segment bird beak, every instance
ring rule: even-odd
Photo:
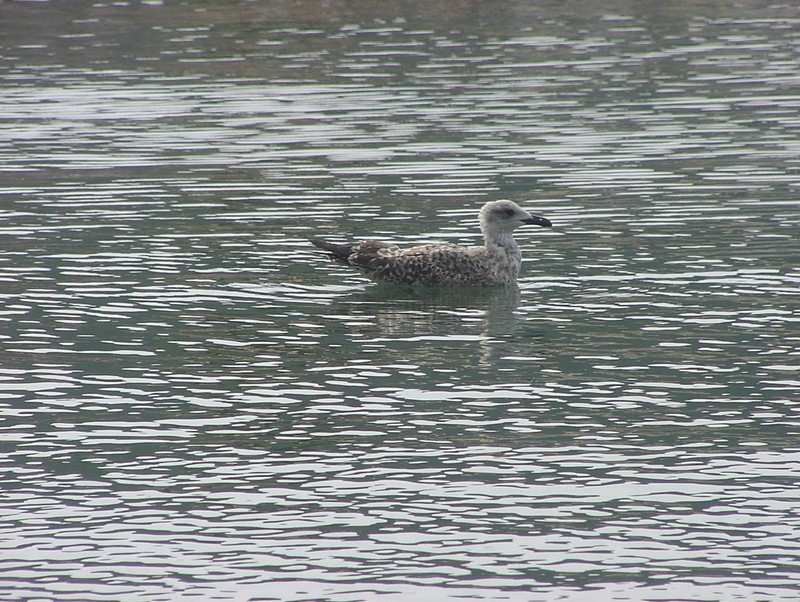
[[[531,215],[529,218],[521,220],[523,223],[527,224],[536,225],[544,227],[552,227],[551,221],[543,217],[539,216]]]

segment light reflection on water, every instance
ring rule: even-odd
[[[29,3],[0,4],[4,82],[1,98],[0,413],[3,445],[0,597],[72,600],[305,599],[796,599],[797,593],[798,363],[797,174],[797,12],[787,8],[673,6],[630,9],[609,3],[580,14],[512,1],[494,14],[419,10],[402,18],[367,3],[357,15],[336,3],[307,12],[302,3],[199,8],[95,4],[79,9]],[[318,256],[306,241],[309,235],[375,236],[409,244],[434,239],[473,243],[478,206],[502,196],[554,220],[554,230],[519,232],[525,262],[518,290],[414,291],[375,286]]]

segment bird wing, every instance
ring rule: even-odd
[[[405,249],[375,241],[366,241],[355,247],[348,259],[350,264],[360,268],[368,275],[378,281],[417,285],[448,285],[483,284],[475,279],[474,274],[483,272],[479,269],[481,260],[479,255],[467,248],[446,244],[422,245]]]

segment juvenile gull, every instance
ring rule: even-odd
[[[517,227],[528,224],[550,227],[552,223],[545,218],[532,215],[511,201],[502,200],[486,203],[479,212],[480,226],[485,245],[467,247],[444,243],[438,244],[428,244],[405,248],[372,240],[368,240],[353,244],[336,244],[317,239],[310,239],[315,246],[328,252],[333,260],[344,265],[355,267],[375,281],[418,286],[508,286],[515,283],[521,266],[521,254],[512,234]]]

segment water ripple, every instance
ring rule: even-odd
[[[376,4],[249,3],[232,8],[151,3],[56,7],[46,3],[1,3],[0,169],[7,177],[0,186],[0,429],[3,441],[0,597],[4,599],[115,600],[499,599],[646,600],[795,599],[797,587],[798,372],[797,163],[797,15],[788,7],[620,6],[567,7],[510,2],[501,6],[415,5],[390,14]],[[485,200],[507,197],[554,220],[552,231],[518,231],[524,262],[518,290],[416,291],[378,287],[315,254],[307,237],[380,238],[408,245],[433,239],[471,245],[478,239],[475,214]]]

